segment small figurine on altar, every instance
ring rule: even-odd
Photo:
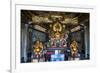
[[[78,52],[78,45],[76,41],[74,40],[73,40],[70,46],[71,52],[71,54],[73,58],[74,60],[76,56],[77,56]]]
[[[55,42],[55,38],[51,38],[50,41],[50,47],[56,47]]]
[[[61,47],[67,47],[67,42],[64,36],[62,36],[60,42],[61,40]]]

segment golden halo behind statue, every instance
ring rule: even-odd
[[[53,27],[53,31],[57,32],[61,32],[62,31],[62,27],[60,23],[58,22],[56,22]]]

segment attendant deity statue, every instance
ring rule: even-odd
[[[38,58],[39,59],[40,58],[43,47],[42,41],[41,43],[38,39],[33,46],[33,51],[37,59]]]
[[[70,46],[71,52],[71,54],[72,56],[74,60],[77,55],[78,51],[78,45],[76,41],[75,40],[73,41],[72,42]]]

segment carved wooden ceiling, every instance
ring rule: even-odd
[[[89,21],[89,13],[82,13],[68,12],[61,12],[47,11],[39,11],[25,10],[21,10],[21,23],[25,23],[29,21],[30,21],[34,24],[40,24],[38,25],[44,24],[46,26],[49,24],[54,24],[52,23],[58,22],[67,26],[68,28],[71,27],[79,25],[81,23],[83,23]]]

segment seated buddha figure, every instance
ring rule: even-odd
[[[71,52],[72,57],[75,58],[77,55],[78,49],[78,45],[76,41],[75,40],[73,41],[72,42],[70,46]]]

